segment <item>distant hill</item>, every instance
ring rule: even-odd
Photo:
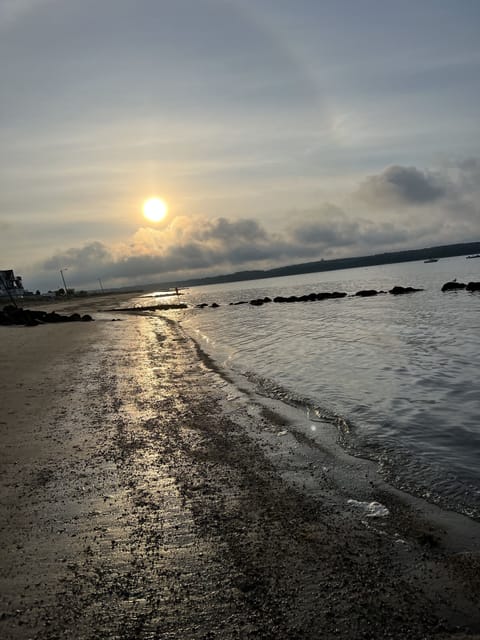
[[[257,270],[241,271],[224,275],[152,284],[144,287],[149,289],[156,288],[195,286],[251,280],[344,269],[422,260],[430,258],[445,258],[480,253],[480,242],[465,243],[440,246],[355,257],[326,260],[296,264],[265,270]]]

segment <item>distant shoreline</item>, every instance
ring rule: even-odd
[[[239,271],[227,274],[182,280],[174,280],[111,288],[105,291],[89,290],[85,293],[68,296],[51,298],[45,295],[30,295],[14,299],[18,302],[20,300],[37,301],[42,304],[55,301],[108,296],[123,294],[144,294],[156,289],[170,289],[245,281],[304,274],[400,263],[465,256],[474,257],[480,253],[480,241],[475,242],[437,246],[420,249],[392,252],[362,256],[324,260],[293,264],[265,270],[255,270]],[[6,296],[0,296],[0,303],[8,304],[11,300]]]
[[[464,256],[480,253],[480,241],[475,242],[437,246],[427,248],[361,256],[316,261],[289,265],[266,270],[252,270],[235,272],[230,274],[176,281],[161,282],[142,285],[145,290],[160,288],[198,286],[269,278],[337,270],[366,267],[417,261],[433,258],[437,259]]]

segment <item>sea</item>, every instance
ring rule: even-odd
[[[338,443],[348,454],[373,460],[385,480],[400,489],[480,520],[480,294],[461,290],[442,293],[441,285],[456,278],[458,282],[480,281],[480,260],[461,256],[432,263],[412,262],[188,288],[181,292],[188,309],[175,313],[183,328],[220,367],[250,381],[261,395],[275,399],[334,429]],[[258,306],[233,304],[266,297],[301,295],[329,291],[347,292],[346,298],[292,303],[269,303]],[[386,293],[369,298],[352,295],[363,289],[389,290],[396,285],[416,287],[423,291],[397,296]],[[150,306],[157,296],[160,305],[170,301],[163,291],[141,299]],[[323,437],[318,430],[311,437]],[[205,302],[209,307],[195,308]]]

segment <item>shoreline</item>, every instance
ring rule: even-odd
[[[363,460],[354,468],[342,464],[328,448],[315,447],[299,432],[290,432],[283,416],[219,375],[175,321],[152,315],[124,314],[120,323],[102,309],[102,301],[77,301],[97,319],[89,324],[0,329],[9,338],[2,356],[3,385],[2,454],[0,633],[4,639],[86,638],[361,638],[480,638],[478,526],[410,500],[374,479]],[[384,518],[369,518],[347,499],[382,502],[391,512]]]
[[[374,486],[380,491],[395,496],[407,505],[427,515],[441,526],[443,522],[447,528],[457,527],[456,536],[462,538],[464,543],[470,544],[460,533],[461,528],[471,530],[471,539],[476,535],[475,544],[480,544],[480,521],[478,517],[461,509],[462,504],[453,506],[440,498],[436,500],[428,500],[417,492],[404,489],[393,484],[387,476],[380,474],[377,459],[363,456],[345,446],[339,441],[337,425],[328,417],[310,417],[311,405],[298,399],[299,404],[290,404],[280,397],[264,394],[258,387],[256,381],[232,370],[227,371],[206,352],[197,337],[193,337],[178,322],[187,337],[194,343],[197,354],[206,367],[213,370],[232,386],[230,395],[237,403],[242,396],[241,404],[258,408],[251,412],[258,424],[265,418],[273,426],[261,430],[249,428],[244,418],[238,417],[247,432],[263,447],[266,458],[274,449],[273,459],[280,456],[289,457],[289,467],[294,468],[296,464],[301,468],[307,458],[317,458],[316,463],[308,463],[318,467],[318,457],[323,454],[326,461],[333,464],[336,484],[349,488],[351,498],[369,494]],[[302,486],[303,490],[315,496],[315,481],[310,481],[310,487]],[[301,456],[296,455],[295,448],[302,449]],[[295,472],[290,470],[285,476],[294,476]],[[295,456],[300,458],[298,462],[294,461]],[[225,410],[231,412],[226,404]],[[244,413],[250,411],[244,407]]]

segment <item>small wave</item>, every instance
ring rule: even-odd
[[[296,393],[267,378],[250,371],[243,374],[256,386],[259,394],[285,403],[301,411],[310,422],[328,424],[335,428],[337,443],[350,455],[370,460],[376,463],[379,472],[385,480],[402,491],[422,498],[433,504],[461,513],[480,522],[480,492],[478,487],[444,469],[440,466],[425,461],[405,448],[400,443],[394,447],[373,437],[362,436],[361,426],[327,407],[320,406],[309,398]]]

